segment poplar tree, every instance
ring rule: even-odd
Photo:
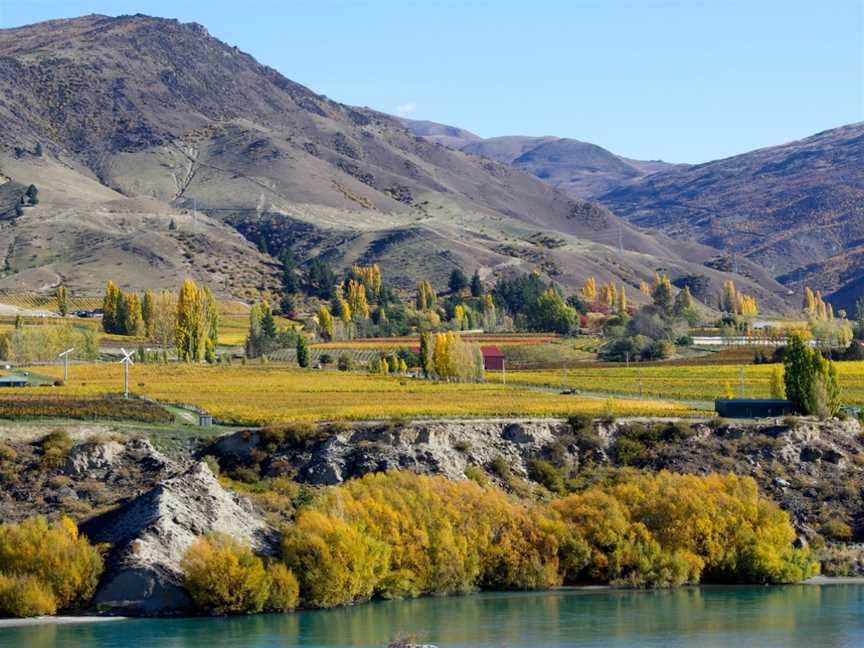
[[[66,288],[62,285],[57,287],[55,294],[57,302],[58,311],[63,318],[68,314],[69,308],[68,293]]]
[[[102,320],[103,330],[107,333],[117,333],[118,313],[117,311],[120,291],[113,281],[109,280],[106,285],[105,293],[103,298],[102,307],[103,315]]]
[[[144,332],[148,338],[153,338],[153,332],[155,313],[154,293],[149,289],[145,291],[141,306],[141,312],[144,325]]]
[[[305,338],[302,333],[297,336],[296,351],[298,366],[302,368],[308,368],[309,364],[309,352],[308,345]]]

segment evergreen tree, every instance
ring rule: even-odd
[[[425,333],[420,335],[420,350],[419,355],[420,365],[425,378],[429,378],[433,370],[431,340],[431,334]]]
[[[315,259],[310,265],[306,275],[305,281],[307,292],[311,295],[326,300],[332,299],[336,294],[336,290],[337,278],[335,273],[329,265],[324,261],[320,259]]]
[[[479,270],[475,270],[474,274],[472,276],[470,287],[472,297],[479,298],[483,296],[483,287],[481,279],[479,274]]]
[[[468,280],[463,271],[459,268],[455,268],[451,273],[448,282],[448,287],[451,294],[459,294],[468,287]]]
[[[298,292],[300,287],[297,275],[297,263],[292,251],[287,247],[283,247],[280,253],[279,257],[282,267],[282,288],[283,294],[292,295]]]
[[[152,290],[147,289],[144,294],[141,306],[141,312],[144,325],[144,333],[149,339],[153,339],[155,312],[155,299]]]
[[[307,368],[310,362],[308,345],[304,336],[301,334],[297,336],[296,351],[298,366],[302,368]]]

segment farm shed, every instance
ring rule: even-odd
[[[791,401],[775,399],[721,399],[715,401],[715,410],[718,415],[725,418],[766,418],[792,415],[797,413],[796,407]]]
[[[505,356],[498,346],[481,346],[480,350],[483,357],[484,369],[491,371],[503,371],[505,364]],[[413,347],[409,350],[415,354],[419,355],[420,351],[420,347]]]
[[[30,384],[27,377],[18,375],[9,375],[0,377],[0,387],[26,387]]]

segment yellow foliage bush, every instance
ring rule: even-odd
[[[271,579],[261,559],[254,554],[250,548],[244,546],[229,536],[221,534],[211,534],[200,538],[189,548],[181,563],[185,586],[198,609],[214,614],[249,614],[261,612],[270,597],[271,589]]]
[[[299,584],[295,575],[282,562],[274,562],[268,565],[267,571],[271,582],[269,596],[266,605],[267,610],[275,612],[285,612],[294,610],[299,602]]]
[[[69,517],[51,524],[45,517],[34,517],[17,524],[0,524],[0,573],[10,576],[31,576],[46,586],[55,599],[57,609],[73,609],[87,604],[92,597],[103,569],[103,560],[99,548],[92,546],[85,536],[79,536],[77,527]],[[32,591],[34,586],[26,585]]]
[[[478,588],[501,589],[543,588],[564,583],[587,582],[618,583],[634,586],[669,586],[705,581],[792,582],[811,576],[816,568],[807,551],[792,548],[794,534],[787,515],[775,504],[760,497],[754,480],[730,475],[631,474],[620,482],[546,503],[524,504],[510,498],[498,489],[480,486],[472,480],[456,481],[401,472],[368,475],[324,492],[310,508],[301,510],[283,540],[283,560],[299,576],[301,600],[312,607],[330,607],[376,596],[395,597],[464,592]]]
[[[55,614],[57,607],[56,600],[50,587],[32,575],[16,575],[6,576],[0,572],[0,616],[4,615],[16,617],[29,617]]]

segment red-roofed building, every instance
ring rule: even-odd
[[[485,370],[496,371],[503,371],[505,364],[505,357],[501,349],[495,346],[485,346],[480,348],[483,356]]]
[[[503,371],[505,366],[505,356],[499,347],[495,346],[481,346],[480,350],[482,354],[484,363],[484,369],[491,371]],[[418,355],[421,349],[417,347],[412,347],[410,351]]]

